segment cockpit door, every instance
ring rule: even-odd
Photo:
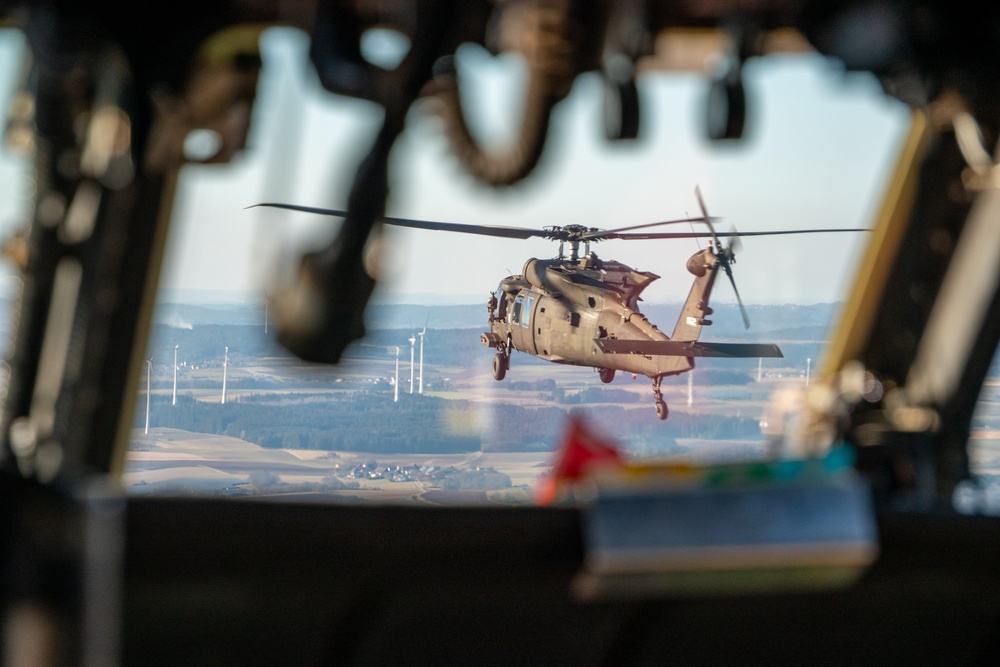
[[[512,341],[516,349],[532,354],[536,353],[534,330],[534,313],[537,303],[537,295],[522,292],[515,300],[511,312],[511,319],[510,324]]]
[[[524,303],[524,295],[518,295],[515,300],[512,308],[510,312],[510,323],[511,327],[516,327],[520,325],[522,311]]]

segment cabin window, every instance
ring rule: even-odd
[[[521,322],[521,326],[525,328],[530,327],[531,321],[531,316],[534,304],[535,298],[533,297],[528,297],[525,309],[523,313],[523,318]]]
[[[512,311],[511,320],[512,324],[516,324],[520,323],[521,314],[524,297],[520,296],[515,300]]]
[[[252,220],[215,220],[214,205],[189,207],[170,228],[157,325],[152,328],[148,348],[135,353],[140,359],[137,381],[126,388],[137,407],[127,430],[133,444],[121,483],[135,493],[201,493],[228,497],[254,493],[282,499],[413,502],[413,507],[430,506],[444,488],[481,488],[492,501],[529,502],[531,493],[521,485],[532,465],[549,463],[550,453],[536,450],[558,447],[571,411],[584,408],[595,425],[609,426],[609,433],[625,451],[659,458],[674,455],[670,438],[649,438],[650,427],[666,434],[681,429],[699,442],[713,443],[698,452],[699,461],[714,465],[731,459],[735,441],[739,457],[768,456],[781,427],[771,423],[765,437],[758,422],[768,405],[765,393],[782,378],[804,388],[825,336],[806,340],[785,359],[719,359],[706,361],[719,372],[761,379],[718,389],[743,411],[719,423],[690,416],[708,410],[714,389],[692,394],[688,407],[680,386],[663,382],[673,416],[657,425],[650,380],[641,375],[636,419],[619,419],[621,406],[597,396],[622,385],[598,385],[593,396],[577,395],[561,378],[586,380],[589,372],[529,356],[537,350],[556,362],[595,362],[593,339],[614,334],[627,339],[639,333],[602,308],[607,299],[637,310],[631,323],[649,330],[656,321],[669,332],[676,320],[664,306],[650,309],[659,316],[641,320],[638,295],[651,282],[649,299],[657,303],[684,300],[694,278],[672,258],[675,248],[664,243],[651,248],[648,268],[678,278],[677,285],[607,262],[604,275],[590,257],[593,274],[568,262],[541,260],[529,273],[545,273],[565,287],[565,294],[531,284],[527,276],[493,270],[478,276],[484,262],[473,248],[498,250],[504,239],[412,229],[421,260],[410,261],[391,285],[387,281],[377,289],[388,298],[413,304],[409,307],[369,307],[364,328],[369,332],[354,348],[349,365],[305,365],[286,352],[273,350],[274,311],[258,299],[260,273],[286,252],[270,252],[252,234],[259,223],[274,226],[283,214],[256,208]],[[877,86],[851,86],[851,112],[845,126],[805,134],[796,154],[821,157],[833,131],[852,149],[848,168],[840,176],[802,183],[817,208],[817,226],[836,226],[856,213],[848,200],[870,200],[880,185],[878,165],[898,149],[910,123],[905,104],[887,101]],[[788,266],[811,269],[808,280],[786,280],[752,271],[752,265],[780,252],[776,240],[755,242],[742,256],[736,277],[748,305],[763,299],[798,304],[784,316],[808,319],[823,334],[851,277],[852,258],[865,242],[865,236],[803,237],[800,250],[822,242],[824,255],[791,252],[784,257]],[[240,165],[192,166],[186,170],[175,203],[226,199],[227,192],[239,192],[246,204],[271,198],[255,176],[262,164],[287,169],[282,153],[268,150],[247,154]],[[497,209],[496,194],[450,176],[447,163],[393,153],[397,175],[418,173],[430,199],[443,197],[457,210]],[[0,151],[0,228],[6,237],[31,210],[22,197],[34,175],[25,157]],[[752,204],[768,175],[786,165],[755,161],[776,150],[754,150],[738,191],[726,192],[727,204],[707,192],[709,210],[722,215]],[[977,432],[982,462],[1000,450],[1000,360],[990,370]],[[337,112],[330,132],[359,141],[377,133],[381,118],[351,104]],[[0,100],[6,108],[25,39],[14,30],[0,30]],[[270,62],[284,70],[302,35],[286,27],[269,30],[261,49],[267,70]],[[647,155],[614,155],[616,178],[635,183],[636,198],[656,197],[660,183],[644,183]],[[284,235],[288,253],[305,251],[330,228],[326,217],[296,219]],[[565,170],[545,189],[545,202],[570,211],[580,198],[580,187]],[[499,384],[490,372],[498,349],[489,349],[477,339],[504,346],[500,361],[517,346],[522,352]],[[229,233],[228,222],[239,223],[224,263],[211,251],[210,232]],[[828,93],[838,75],[821,62],[809,66],[812,86]],[[329,169],[350,177],[355,167],[354,150],[333,151]],[[273,106],[276,119],[301,110],[304,114],[320,114],[328,101]],[[651,218],[631,210],[626,220],[592,218],[595,226],[640,225]],[[468,466],[448,470],[498,442],[498,426],[504,452],[487,451],[478,472]],[[304,129],[289,148],[324,152],[318,137]],[[532,207],[540,192],[507,192],[504,205]],[[603,170],[601,155],[572,154],[573,168]],[[467,414],[466,400],[503,415],[498,424]],[[298,190],[299,203],[323,200],[328,182]],[[456,293],[478,292],[475,306],[441,308]],[[743,329],[737,309],[715,316],[718,325]],[[0,311],[11,307],[3,288],[17,286],[13,277],[0,272]],[[543,393],[519,383],[545,376],[557,388]],[[213,463],[211,474],[191,474],[192,456]],[[482,302],[495,287],[494,322],[487,324]],[[259,463],[224,461],[226,452],[239,449],[241,458],[257,454]],[[789,211],[774,210],[776,228],[796,224]],[[698,206],[691,182],[676,206]],[[30,350],[5,349],[14,335],[0,337],[0,352],[25,355]],[[671,73],[644,83],[663,93]],[[261,107],[275,102],[273,85],[257,98]],[[0,330],[9,330],[17,320],[0,312]],[[811,118],[824,112],[819,99],[808,101]],[[513,269],[522,258],[516,248],[503,261]],[[473,53],[467,71],[475,77],[482,69]],[[1000,470],[982,465],[984,485]],[[847,94],[843,89],[824,103],[842,104]],[[483,375],[490,380],[472,387],[464,378]],[[400,215],[419,217],[422,208],[397,209]],[[358,419],[360,412],[378,410],[378,419]],[[730,284],[720,288],[722,298],[734,299]],[[669,205],[657,215],[671,218],[678,210]],[[573,148],[574,137],[548,148]],[[464,312],[481,327],[465,329]],[[801,90],[790,87],[798,103],[807,104]],[[774,342],[760,331],[752,337],[755,342]],[[473,495],[457,490],[456,504]],[[349,178],[333,184],[336,191],[349,185]],[[228,405],[220,406],[224,379]],[[589,313],[587,331],[583,331],[582,312]],[[777,133],[760,133],[763,143]]]

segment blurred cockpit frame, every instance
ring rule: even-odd
[[[747,108],[742,63],[777,50],[814,49],[852,69],[874,72],[886,92],[913,108],[913,125],[876,226],[875,234],[831,349],[800,440],[814,443],[845,439],[857,446],[860,465],[887,506],[945,509],[956,484],[969,476],[966,446],[973,405],[1000,337],[1000,249],[994,154],[1000,119],[1000,6],[958,2],[827,0],[434,0],[150,2],[141,7],[119,0],[4,0],[0,17],[26,34],[31,57],[6,128],[8,145],[34,152],[35,204],[30,225],[4,247],[24,275],[0,431],[0,464],[9,493],[5,549],[24,528],[27,507],[47,507],[49,489],[79,488],[87,479],[121,471],[146,339],[178,170],[189,161],[223,162],[244,147],[261,63],[257,40],[267,26],[291,25],[310,35],[312,62],[326,90],[378,102],[385,111],[382,128],[354,177],[345,224],[325,249],[303,256],[297,283],[274,297],[281,340],[304,359],[336,362],[347,344],[363,335],[363,311],[375,284],[362,259],[364,247],[379,225],[391,184],[388,157],[413,103],[424,97],[439,115],[456,155],[470,174],[497,188],[528,178],[543,152],[553,110],[581,73],[598,71],[602,76],[607,139],[634,140],[642,117],[634,79],[647,69],[685,67],[706,70],[704,52],[717,55],[707,77],[706,133],[717,141],[739,140]],[[517,138],[498,151],[479,146],[466,126],[454,54],[466,42],[523,55],[529,72]],[[394,30],[410,44],[399,66],[387,70],[366,61],[360,44],[367,31]],[[218,149],[206,156],[185,154],[185,140],[195,129],[214,132]],[[66,554],[45,540],[23,549],[59,565]],[[75,521],[74,500],[55,500],[66,521]],[[875,400],[864,398],[868,380],[885,388]],[[48,595],[25,580],[17,595]]]

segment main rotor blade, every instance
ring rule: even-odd
[[[605,238],[607,234],[612,234],[646,228],[668,225],[684,223],[703,222],[703,218],[699,217],[691,218],[686,218],[656,222],[617,228],[608,230],[600,230],[582,235],[582,240],[597,240]]]
[[[528,228],[478,225],[430,221],[385,216],[380,218],[381,222],[391,225],[412,228],[473,234],[508,238],[525,239],[536,237],[545,237],[549,235],[547,231]],[[269,207],[336,217],[345,217],[348,213],[345,211],[279,203],[260,203],[246,208],[259,207]]]
[[[643,240],[658,239],[716,238],[763,236],[772,236],[794,234],[829,233],[856,232],[868,232],[873,230],[865,228],[835,228],[833,229],[814,229],[780,230],[749,232],[719,232],[714,234],[710,232],[665,232],[631,233],[618,234],[609,232],[603,239]]]

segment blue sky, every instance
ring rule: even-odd
[[[798,55],[752,60],[745,69],[750,106],[746,140],[736,145],[712,146],[703,139],[701,120],[706,83],[694,74],[652,73],[639,79],[644,124],[639,142],[613,145],[603,140],[598,82],[594,76],[580,77],[570,97],[557,108],[547,150],[538,171],[524,183],[498,192],[475,183],[452,158],[435,119],[415,109],[393,156],[390,214],[439,220],[538,227],[570,223],[614,227],[673,218],[696,212],[695,186],[701,185],[711,212],[739,230],[869,226],[908,119],[907,110],[883,96],[868,75],[848,74],[818,56]],[[264,199],[343,208],[352,174],[380,120],[379,108],[323,92],[306,66],[305,35],[287,28],[268,32],[263,41],[265,62],[249,149],[231,165],[186,167],[177,201],[163,287],[170,289],[256,290],[268,288],[281,269],[293,266],[298,253],[331,237],[338,223],[333,219],[243,207]],[[551,257],[558,248],[544,240],[520,241],[412,230],[395,230],[386,263],[394,276],[380,287],[384,298],[418,301],[433,293],[439,299],[482,300],[503,276],[520,269],[528,256]],[[857,235],[747,239],[733,271],[747,303],[814,303],[838,300],[846,288],[864,240]],[[682,264],[697,247],[693,241],[611,242],[594,247],[602,255],[663,276],[645,293],[648,302],[682,300],[691,281]],[[516,61],[490,58],[473,47],[459,54],[477,120],[501,134],[504,119],[512,117],[518,85]],[[10,231],[24,208],[25,161],[5,153],[0,158],[0,225]],[[16,40],[0,38],[0,95],[9,96]],[[731,302],[731,289],[721,285],[715,298]]]

